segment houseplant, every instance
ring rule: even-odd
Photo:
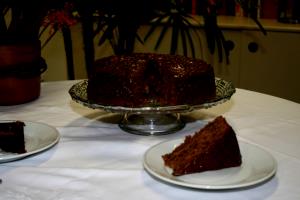
[[[164,27],[159,36],[155,48],[159,47],[161,41],[165,38],[167,29],[172,29],[171,43],[170,50],[170,54],[174,54],[178,53],[178,38],[181,38],[182,44],[183,54],[186,55],[189,47],[193,57],[195,55],[195,49],[194,42],[191,36],[195,26],[198,23],[186,8],[186,4],[191,2],[192,0],[98,0],[89,0],[81,1],[77,1],[83,29],[84,46],[86,54],[86,63],[88,75],[91,70],[94,59],[94,43],[93,39],[97,34],[101,35],[98,45],[102,45],[105,41],[109,41],[115,54],[124,54],[134,52],[134,44],[138,41],[144,43],[155,30],[159,26],[163,24]],[[224,60],[229,61],[229,48],[226,39],[223,35],[222,30],[218,27],[217,22],[218,11],[221,7],[220,0],[198,0],[198,7],[204,20],[204,24],[203,28],[206,34],[207,45],[208,51],[213,54],[217,52],[221,63]],[[236,0],[235,2],[240,5],[246,14],[255,21],[263,33],[267,34],[259,22],[255,14],[257,11],[257,0]],[[138,35],[138,29],[145,24],[152,26],[144,38]]]
[[[194,52],[194,45],[190,35],[193,30],[193,25],[189,22],[194,19],[184,7],[185,3],[192,0],[83,0],[49,0],[39,1],[29,0],[25,1],[21,0],[1,0],[0,6],[0,105],[11,105],[23,103],[34,100],[40,96],[40,75],[46,68],[46,63],[41,56],[41,47],[39,36],[44,20],[51,10],[56,9],[62,9],[66,2],[72,2],[76,11],[78,11],[82,25],[82,29],[87,71],[89,76],[94,60],[94,36],[100,33],[101,37],[99,41],[99,46],[108,40],[111,45],[115,54],[122,54],[134,52],[134,44],[137,40],[142,43],[151,35],[158,25],[165,25],[156,44],[157,47],[165,36],[166,28],[172,28],[172,36],[171,40],[170,54],[175,54],[178,48],[177,43],[177,38],[181,37],[183,44],[183,50],[185,55],[188,47]],[[212,54],[217,50],[221,61],[224,51],[227,60],[229,56],[229,51],[226,45],[226,41],[221,31],[217,25],[218,4],[218,0],[199,0],[204,20],[204,29],[206,34],[208,49]],[[254,0],[236,0],[249,15],[260,27],[263,30],[255,16],[250,14],[257,9],[253,5]],[[55,17],[47,19],[59,19],[58,25],[53,22],[48,21],[47,25],[52,25],[56,31],[60,27],[64,31],[65,41],[70,41],[70,32],[62,26],[60,19]],[[141,38],[138,34],[139,27],[145,24],[149,24],[152,26],[145,38]],[[10,12],[11,20],[6,19],[8,11]],[[70,47],[65,50],[70,51]]]
[[[41,43],[39,39],[41,29],[45,18],[52,9],[63,9],[66,1],[60,0],[49,0],[39,1],[29,0],[25,1],[21,0],[1,0],[0,3],[0,105],[12,105],[19,104],[31,101],[39,97],[40,93],[40,84],[41,74],[46,70],[47,66],[45,61],[41,56]],[[51,26],[51,23],[46,24]]]

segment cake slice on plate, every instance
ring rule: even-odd
[[[26,153],[24,135],[24,129],[25,123],[20,121],[13,121],[11,122],[0,122],[0,150],[7,152],[22,154],[20,153]]]
[[[204,127],[193,135],[190,135],[186,137],[183,143],[178,146],[170,153],[166,154],[162,156],[165,165],[173,170],[172,174],[176,176],[205,171],[211,170],[215,170],[232,167],[240,166],[242,162],[240,151],[236,135],[234,131],[223,116],[219,116],[210,122]]]

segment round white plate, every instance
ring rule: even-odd
[[[31,155],[39,153],[50,148],[56,144],[59,141],[60,137],[59,132],[53,127],[43,123],[31,122],[27,121],[29,122],[24,121],[25,125],[24,129],[25,145],[26,153],[19,154],[4,152],[5,151],[0,151],[0,163],[8,162],[24,158]],[[10,122],[8,121],[1,121],[4,122]]]
[[[242,157],[242,165],[238,167],[227,168],[219,170],[209,171],[180,176],[173,176],[171,169],[165,166],[161,156],[172,151],[177,146],[184,141],[181,139],[169,141],[160,143],[147,150],[144,156],[143,164],[146,171],[155,177],[165,182],[181,186],[199,189],[214,190],[219,190],[241,188],[255,185],[268,180],[275,174],[277,167],[276,161],[270,153],[257,146],[239,141],[239,144]]]

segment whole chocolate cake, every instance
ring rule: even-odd
[[[234,131],[230,125],[226,121],[224,117],[220,116],[216,118],[216,119],[209,123],[203,128],[194,134],[186,137],[183,143],[178,146],[171,152],[162,156],[165,165],[169,167],[173,170],[172,174],[176,176],[205,171],[211,170],[215,170],[232,167],[240,166],[242,162],[240,151],[237,139]]]
[[[7,152],[18,153],[25,153],[26,151],[25,147],[24,134],[24,129],[25,123],[20,121],[14,121],[12,122],[8,122],[0,123],[0,149]]]
[[[199,59],[194,59],[182,56],[176,55],[145,53],[135,53],[130,55],[112,56],[100,59],[95,61],[93,72],[89,78],[87,90],[88,98],[91,103],[96,103],[102,105],[106,105],[130,107],[159,106],[167,106],[187,104],[190,105],[197,105],[215,98],[216,90],[214,72],[212,66]]]

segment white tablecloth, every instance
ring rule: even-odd
[[[162,136],[141,136],[130,134],[121,130],[118,126],[119,115],[114,114],[99,110],[90,109],[72,101],[68,93],[69,88],[78,81],[47,82],[42,83],[42,89],[40,98],[32,102],[23,105],[0,107],[0,120],[14,119],[46,123],[57,128],[61,136],[59,143],[52,148],[39,154],[17,161],[0,164],[0,177],[3,181],[0,185],[0,199],[6,200],[17,199],[38,199],[60,200],[70,199],[74,200],[81,199],[134,199],[139,200],[178,199],[193,200],[197,199],[224,200],[259,199],[270,199],[274,200],[291,199],[300,199],[300,172],[300,104],[263,94],[245,90],[238,89],[229,102],[211,108],[199,110],[185,114],[182,118],[193,119],[186,123],[185,128],[176,133]],[[271,153],[279,164],[275,177],[263,184],[253,187],[238,190],[212,191],[198,190],[173,186],[152,178],[144,169],[142,163],[143,156],[146,150],[157,143],[177,138],[182,138],[186,135],[191,134],[218,115],[223,115],[235,130],[239,139],[249,143],[258,145]]]

